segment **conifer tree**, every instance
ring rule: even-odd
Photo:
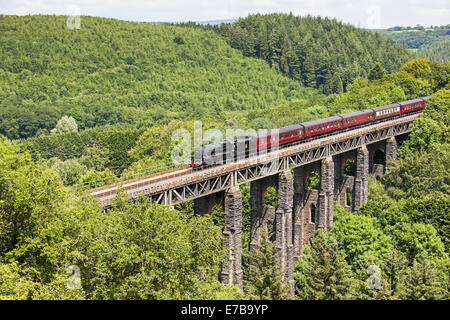
[[[368,75],[368,79],[371,80],[378,80],[382,78],[385,73],[385,72],[380,64],[377,62],[370,70]]]
[[[270,236],[267,231],[264,231],[261,236],[260,242],[256,245],[252,243],[252,248],[244,262],[244,290],[252,299],[271,300],[284,300],[290,298],[288,286],[284,277],[284,272],[277,261],[275,251],[275,244],[269,241]]]
[[[384,279],[382,286],[381,295],[386,299],[397,298],[398,293],[399,289],[399,285],[403,280],[405,273],[407,265],[407,261],[403,254],[395,249],[385,260],[382,265]]]
[[[407,274],[403,289],[400,295],[401,299],[408,300],[435,300],[443,298],[442,285],[437,271],[431,263],[427,254],[423,253],[414,259],[413,265]]]
[[[305,251],[305,255],[298,260],[301,262],[296,265],[296,280],[301,279],[303,283],[297,287],[299,297],[303,299],[314,300],[335,300],[344,299],[349,291],[348,267],[344,258],[338,251],[338,246],[333,234],[319,229],[311,240],[311,244]]]

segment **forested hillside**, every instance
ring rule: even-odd
[[[426,57],[431,60],[435,61],[442,62],[450,61],[450,37],[447,38],[449,39],[437,43],[426,46],[421,47],[419,51],[420,54]]]
[[[415,27],[395,27],[384,30],[377,31],[384,35],[385,38],[392,39],[394,43],[403,45],[411,49],[417,49],[418,54],[422,55],[431,60],[439,62],[445,62],[450,60],[450,25],[438,26],[427,28],[419,25]]]
[[[10,138],[24,138],[49,132],[63,115],[74,117],[79,129],[117,123],[147,126],[166,123],[174,119],[192,119],[229,110],[262,109],[293,99],[307,96],[310,91],[302,88],[300,84],[284,77],[268,67],[263,61],[244,57],[213,32],[198,29],[130,22],[101,18],[81,17],[81,29],[69,29],[66,24],[67,16],[0,16],[0,133]]]
[[[0,299],[149,299],[289,299],[288,290],[276,258],[276,249],[270,223],[260,245],[249,251],[251,221],[249,184],[240,185],[242,201],[243,290],[217,281],[217,273],[230,256],[223,246],[224,211],[220,206],[214,207],[211,215],[194,215],[192,201],[172,207],[150,204],[145,196],[131,203],[125,194],[118,194],[111,210],[103,212],[100,203],[83,192],[87,188],[126,178],[128,173],[142,175],[149,169],[161,171],[171,165],[172,133],[181,127],[193,131],[193,120],[203,120],[203,131],[212,128],[224,131],[228,128],[272,128],[419,97],[431,95],[427,109],[413,124],[409,139],[399,146],[397,160],[380,180],[370,177],[369,200],[358,212],[351,212],[336,204],[332,232],[317,231],[295,266],[295,299],[449,299],[450,189],[449,129],[450,117],[450,62],[440,63],[418,58],[402,63],[411,56],[378,35],[322,18],[297,18],[290,15],[254,15],[230,25],[222,25],[214,30],[198,25],[155,25],[81,16],[81,30],[71,30],[66,27],[66,16],[0,16],[0,229]],[[264,205],[277,206],[278,196],[275,188],[268,188],[264,198]],[[226,42],[233,41],[247,55],[259,57],[254,50],[259,48],[268,62],[245,56]],[[308,178],[308,189],[319,188],[319,175],[311,182]],[[304,87],[302,83],[331,94],[325,95]],[[289,74],[291,66],[298,66],[297,78]],[[332,80],[326,81],[322,74],[330,74]]]
[[[73,188],[62,186],[88,180],[96,174],[109,174],[93,169],[80,178],[79,167],[89,165],[104,170],[106,161],[114,159],[123,165],[128,153],[138,164],[154,163],[171,149],[170,132],[188,123],[176,121],[165,127],[150,128],[144,131],[90,129],[80,133],[61,133],[24,142],[0,140],[0,225],[0,299],[287,299],[287,290],[275,258],[276,249],[269,235],[259,250],[248,252],[250,221],[249,185],[242,185],[243,205],[242,239],[244,252],[244,289],[223,285],[214,278],[227,255],[222,248],[223,211],[214,209],[212,215],[198,216],[192,215],[192,202],[173,209],[165,206],[149,206],[145,197],[134,203],[127,202],[126,196],[117,198],[112,210],[103,213],[98,202]],[[428,110],[414,125],[410,140],[399,149],[400,159],[380,181],[371,180],[369,202],[357,213],[351,213],[336,205],[332,233],[317,232],[295,267],[296,297],[300,299],[449,299],[449,293],[449,178],[448,119],[450,104],[449,78],[450,64],[431,64],[422,58],[406,63],[398,73],[372,80],[358,79],[346,93],[288,103],[261,115],[261,121],[280,117],[279,121],[288,121],[289,114],[298,117],[323,116],[345,108],[357,109],[379,103],[387,103],[411,96],[433,93]],[[54,146],[62,146],[56,151],[62,155],[81,142],[94,144],[87,155],[58,165],[37,156],[39,161],[33,160],[28,152],[19,147],[26,142],[32,151],[40,148],[50,154]],[[366,285],[370,266],[378,266],[380,278],[379,288],[374,290]],[[72,288],[67,286],[67,268],[80,268]],[[264,204],[277,205],[277,195],[275,189],[266,193]],[[309,105],[309,113],[301,113],[302,108]],[[116,155],[110,154],[116,147],[121,150]]]
[[[239,19],[232,24],[224,24],[210,27],[225,38],[232,47],[240,50],[247,56],[262,58],[273,68],[309,87],[317,88],[327,94],[345,91],[348,85],[358,76],[366,77],[373,65],[378,62],[388,74],[398,70],[402,64],[413,56],[404,49],[386,40],[381,36],[359,28],[326,18],[314,17],[298,17],[291,14],[272,14],[264,15],[256,14]]]

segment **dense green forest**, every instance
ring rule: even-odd
[[[70,30],[66,25],[67,16],[9,16],[1,15],[0,22],[0,133],[12,139],[29,137],[49,133],[63,115],[71,116],[75,119],[80,130],[108,124],[125,124],[148,127],[157,124],[165,124],[172,119],[192,119],[227,111],[262,109],[296,98],[311,96],[311,90],[302,88],[300,84],[284,77],[270,68],[263,61],[244,57],[213,32],[199,29],[131,22],[82,16],[82,28]]]
[[[122,174],[121,180],[128,178],[133,174],[141,175],[168,167],[171,160],[171,151],[174,145],[170,135],[174,130],[181,127],[193,131],[193,120],[175,120],[166,125],[155,125],[149,128],[122,128],[118,126],[105,126],[77,132],[65,132],[57,134],[40,136],[20,141],[22,148],[29,151],[36,160],[47,161],[61,173],[65,185],[94,186],[104,183],[117,181],[116,175]],[[253,129],[274,128],[351,111],[382,105],[428,95],[448,85],[448,79],[450,72],[450,63],[443,64],[417,59],[404,65],[399,72],[389,75],[380,75],[380,79],[371,80],[359,77],[350,85],[346,93],[327,95],[316,95],[306,99],[297,99],[267,109],[218,114],[213,117],[204,117],[203,130],[214,128],[224,130],[230,127],[255,128]]]
[[[380,35],[349,25],[341,23],[334,19],[307,16],[300,17],[289,14],[271,14],[265,15],[255,14],[237,20],[231,24],[208,26],[226,39],[231,46],[240,50],[247,56],[262,58],[273,68],[309,87],[316,88],[326,94],[346,91],[348,85],[357,77],[365,77],[373,65],[377,62],[389,73],[397,71],[403,63],[413,56],[401,46],[394,45],[392,41],[387,41]]]
[[[447,38],[449,39],[427,46],[421,47],[419,53],[429,59],[434,61],[443,62],[450,61],[450,37]]]
[[[403,45],[411,49],[416,49],[419,54],[431,60],[439,62],[446,62],[450,60],[450,25],[438,26],[430,26],[430,28],[426,28],[420,25],[415,27],[395,27],[384,30],[377,30],[388,39],[392,39],[394,43]]]
[[[0,269],[0,297],[7,299],[288,299],[286,284],[274,258],[275,248],[268,235],[259,250],[248,252],[250,220],[249,185],[242,185],[243,204],[244,289],[223,285],[214,278],[222,261],[228,259],[220,244],[224,213],[217,209],[211,216],[192,216],[192,202],[173,209],[161,206],[149,206],[145,198],[135,203],[128,203],[126,196],[117,198],[113,210],[103,213],[97,202],[71,187],[63,187],[67,173],[45,161],[34,161],[29,153],[22,150],[23,142],[1,139],[0,209],[2,213],[0,241],[1,258]],[[314,107],[328,114],[350,103],[356,108],[379,101],[390,101],[406,94],[433,93],[425,114],[414,125],[410,140],[399,149],[399,159],[381,181],[371,180],[369,200],[357,214],[336,205],[333,231],[325,234],[319,230],[295,267],[296,297],[300,299],[449,299],[449,293],[449,190],[450,178],[448,128],[450,104],[449,65],[434,65],[441,75],[432,72],[429,61],[418,59],[404,65],[399,73],[372,80],[358,79],[349,92],[323,98],[324,105]],[[150,143],[151,132],[138,138],[143,142],[131,147],[130,154],[140,154],[151,159],[143,150],[156,150]],[[68,288],[66,268],[79,265],[80,286],[75,289]],[[380,279],[379,289],[373,290],[366,286],[369,266],[377,266]],[[294,113],[302,102],[286,104],[273,109],[274,114]],[[276,190],[266,193],[265,205],[277,205]],[[112,144],[123,139],[118,129],[110,140]],[[48,136],[55,139],[73,132]],[[396,86],[395,79],[403,79]]]
[[[80,30],[66,30],[64,17],[46,16],[0,16],[2,55],[8,62],[1,61],[0,117],[2,129],[0,137],[0,299],[289,299],[288,290],[275,257],[276,250],[270,228],[257,250],[248,251],[250,232],[250,186],[241,185],[243,201],[243,224],[242,229],[244,289],[224,285],[215,279],[221,264],[228,261],[229,254],[222,246],[223,210],[216,206],[211,215],[195,216],[190,202],[174,207],[150,206],[146,197],[130,204],[124,193],[116,198],[113,209],[103,212],[98,201],[82,192],[85,188],[124,178],[143,169],[161,170],[167,168],[174,142],[170,135],[177,128],[193,129],[193,120],[203,119],[203,128],[272,128],[431,94],[430,102],[423,115],[414,123],[410,137],[398,150],[398,159],[380,181],[370,178],[369,199],[359,212],[350,213],[339,205],[335,206],[333,230],[329,232],[318,231],[295,265],[295,299],[449,299],[450,154],[449,145],[450,99],[450,62],[440,63],[420,58],[401,63],[389,72],[383,54],[373,61],[365,72],[349,79],[344,92],[325,95],[304,87],[261,59],[246,57],[215,32],[194,26],[153,25],[82,16]],[[277,206],[277,191],[272,188],[266,192],[264,204]],[[266,15],[257,18],[272,23],[273,16],[291,19],[289,15]],[[316,188],[320,181],[313,180],[308,187]],[[352,35],[353,26],[344,26]]]

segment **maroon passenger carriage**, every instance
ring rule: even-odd
[[[278,149],[290,144],[321,136],[342,130],[347,130],[373,122],[383,121],[416,112],[425,108],[429,96],[377,107],[372,109],[367,109],[321,119],[288,126],[277,129],[268,130],[265,134],[243,136],[214,143],[204,146],[197,147],[194,151],[194,157],[189,165],[195,169],[199,169],[213,165],[222,164],[226,161],[234,161],[249,157],[272,150],[275,145]]]

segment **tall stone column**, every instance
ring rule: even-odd
[[[366,146],[364,145],[357,150],[357,156],[356,171],[355,182],[354,201],[353,210],[358,211],[363,204],[367,202],[368,194],[368,185],[369,163],[369,154]]]
[[[231,264],[223,265],[219,277],[220,281],[226,284],[235,284],[242,289],[242,244],[241,239],[242,217],[242,196],[239,187],[235,186],[228,190],[225,195],[225,224],[223,232],[225,237],[223,245],[230,249],[230,258]]]
[[[292,218],[293,214],[293,178],[290,170],[285,170],[287,171],[280,172],[278,178],[278,206],[276,211],[275,224],[276,236],[275,238],[277,255],[280,265],[285,271],[285,277],[290,283],[291,294],[294,295],[293,270],[293,248],[292,233],[293,222]]]
[[[305,184],[306,179],[305,174],[304,166],[294,168],[294,179],[293,183],[294,187],[293,210],[293,216],[294,222],[293,226],[294,230],[293,235],[294,252],[295,260],[300,256],[302,245],[302,241],[304,234],[303,225],[302,221],[303,221],[302,215],[305,198],[306,189]]]
[[[331,229],[333,221],[334,199],[334,187],[335,183],[334,170],[334,162],[331,156],[330,156],[322,160],[321,167],[321,189],[319,193],[319,211],[318,222],[317,227],[329,230]]]
[[[339,153],[338,155],[332,156],[334,168],[334,200],[338,200],[340,190],[343,178],[343,174],[341,166],[341,156]]]
[[[395,137],[392,137],[386,140],[386,170],[389,169],[390,166],[392,161],[395,161],[397,158],[397,143]]]

